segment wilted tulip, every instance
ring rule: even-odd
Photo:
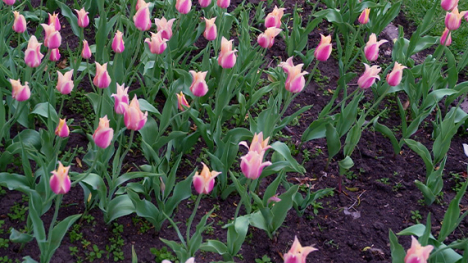
[[[446,27],[440,39],[440,43],[441,45],[450,46],[452,42],[451,33],[451,31],[447,28]]]
[[[223,35],[221,42],[221,52],[219,53],[218,60],[218,64],[223,68],[233,68],[236,62],[236,57],[235,52],[236,54],[237,50],[232,50],[232,44],[233,40],[228,41]]]
[[[95,62],[96,66],[96,74],[93,80],[93,84],[99,88],[107,88],[110,84],[111,83],[111,79],[108,73],[107,68],[107,63],[101,65],[97,62]]]
[[[402,80],[403,70],[404,69],[408,67],[402,65],[397,62],[395,62],[395,64],[391,73],[388,74],[386,78],[387,82],[390,86],[398,86]]]
[[[441,2],[441,6],[444,10],[449,11],[450,11],[456,7],[458,6],[458,4],[459,0],[442,0]]]
[[[52,61],[56,62],[60,60],[61,55],[58,48],[54,49],[51,49],[50,52],[49,60]]]
[[[200,97],[204,96],[208,91],[208,86],[205,80],[207,74],[206,70],[205,72],[196,72],[192,70],[188,71],[192,76],[193,79],[190,88],[191,91],[195,96]]]
[[[35,68],[33,67],[37,67],[41,64],[41,60],[45,56],[40,53],[40,47],[42,44],[38,42],[36,36],[32,35],[29,40],[27,48],[25,52],[25,63],[30,67]]]
[[[109,125],[109,121],[107,115],[102,118],[100,118],[99,125],[98,127],[93,134],[93,139],[96,145],[101,148],[104,149],[108,147],[112,141],[114,133],[114,131]]]
[[[309,253],[317,250],[317,249],[311,246],[303,247],[301,245],[296,235],[295,238],[294,242],[289,251],[289,252],[284,255],[284,263],[306,263],[306,258]]]
[[[216,17],[210,19],[204,18],[205,22],[205,29],[203,35],[208,41],[212,41],[216,39],[217,37],[217,27],[215,23]]]
[[[389,41],[385,40],[381,40],[377,42],[377,38],[375,34],[373,32],[369,37],[369,41],[367,42],[365,47],[364,50],[365,56],[369,61],[373,61],[377,60],[379,52],[379,46],[385,43]]]
[[[378,74],[380,73],[381,69],[379,66],[375,65],[371,67],[367,64],[364,63],[365,67],[365,71],[361,77],[359,78],[357,83],[360,88],[366,89],[370,87],[374,84],[376,79],[380,79],[380,78]]]
[[[115,102],[114,107],[116,113],[119,114],[124,114],[129,104],[128,88],[129,87],[125,88],[125,84],[121,85],[117,84],[117,93],[110,96],[114,97]]]
[[[404,262],[407,263],[427,263],[427,259],[428,259],[430,254],[434,247],[432,245],[428,245],[423,247],[414,236],[412,236],[412,240],[411,247],[407,252],[406,257],[405,255]]]
[[[49,18],[48,25],[53,25],[56,31],[59,31],[61,28],[61,26],[58,16],[59,15],[54,12],[52,15],[49,12]]]
[[[221,8],[225,8],[225,9],[229,7],[230,3],[230,0],[217,0],[217,5]]]
[[[447,12],[445,20],[445,26],[450,30],[455,30],[459,28],[460,27],[462,18],[468,13],[466,11],[462,11],[460,14],[457,7],[456,7],[450,12],[451,13]]]
[[[150,29],[152,24],[151,24],[149,8],[149,3],[143,2],[145,3],[141,3],[141,5],[137,11],[133,18],[134,23],[137,29],[141,31],[146,31]]]
[[[274,39],[282,30],[278,28],[274,27],[269,27],[271,28],[267,28],[264,33],[260,34],[257,39],[258,44],[262,47],[265,48],[270,48],[272,47],[274,43]]]
[[[90,48],[88,44],[87,40],[83,40],[83,46],[81,54],[82,58],[87,59],[89,59],[92,55]]]
[[[176,0],[176,2],[175,6],[176,10],[182,14],[186,14],[190,12],[192,4],[192,1],[190,0]]]
[[[212,190],[214,186],[215,182],[215,178],[222,172],[212,171],[210,172],[209,168],[203,163],[203,168],[200,174],[196,172],[193,178],[193,185],[195,189],[198,194],[209,194]]]
[[[83,7],[82,9],[78,10],[75,9],[76,14],[77,12],[78,19],[77,17],[78,26],[84,28],[88,26],[89,25],[89,21],[88,12],[87,13]]]
[[[66,117],[65,119],[61,119],[60,118],[59,123],[55,130],[55,135],[60,136],[58,137],[64,138],[68,137],[70,132],[69,128],[66,122]]]
[[[305,71],[301,72],[302,70],[303,64],[299,64],[295,66],[294,67],[293,61],[293,57],[290,57],[286,62],[282,62],[278,65],[288,74],[288,76],[285,83],[285,89],[293,93],[297,93],[303,90],[303,89],[305,85],[305,80],[304,75],[308,74],[309,73]]]
[[[251,151],[254,151],[258,153],[260,153],[264,152],[272,146],[267,145],[270,137],[267,137],[264,141],[263,138],[263,134],[261,131],[259,134],[255,133],[249,148],[247,141],[242,141],[238,144],[241,145],[242,145],[248,148],[250,152]]]
[[[18,101],[25,101],[29,99],[31,94],[28,82],[25,82],[25,85],[21,85],[20,80],[16,80],[10,79],[9,80],[12,86],[12,98]]]
[[[174,18],[169,20],[166,20],[164,16],[160,19],[156,18],[155,21],[155,23],[157,28],[157,32],[161,32],[161,37],[164,39],[170,40],[172,36],[173,32],[172,31],[172,27],[175,20]]]
[[[56,194],[64,194],[68,193],[71,187],[71,181],[68,174],[70,167],[70,166],[66,167],[65,168],[59,160],[59,166],[56,170],[52,171],[52,175],[50,179],[50,186],[52,191]]]
[[[365,8],[360,15],[358,19],[359,23],[362,24],[367,24],[369,19],[370,10],[369,8]]]
[[[55,29],[54,25],[41,24],[41,25],[44,29],[45,33],[44,46],[45,46],[50,49],[55,49],[59,47],[60,47],[62,39],[60,32]]]
[[[147,120],[148,111],[147,113],[146,111],[144,115],[142,111],[141,111],[137,97],[135,95],[124,113],[124,122],[127,128],[128,129],[136,131],[140,130],[145,124]]]
[[[315,50],[314,53],[315,58],[320,61],[327,61],[332,51],[331,36],[325,36],[321,34],[321,40],[319,44]]]
[[[276,5],[274,9],[274,10],[266,16],[265,21],[265,27],[268,28],[273,27],[280,28],[281,26],[281,19],[284,13],[285,8],[278,8]]]
[[[208,7],[211,3],[211,0],[199,0],[199,3],[202,8]]]
[[[113,39],[112,46],[112,48],[115,53],[122,53],[125,49],[123,38],[123,33],[118,30],[117,31]]]
[[[70,93],[73,89],[74,87],[74,83],[72,79],[73,75],[73,69],[63,74],[59,71],[57,71],[58,76],[58,80],[56,88],[61,94],[66,95]]]
[[[10,5],[11,6],[15,4],[16,0],[3,0],[3,1],[6,5]]]
[[[152,54],[162,54],[165,50],[167,47],[167,39],[162,38],[162,31],[155,33],[151,33],[151,39],[147,38],[145,39],[145,43],[147,43]]]
[[[271,165],[272,163],[268,161],[267,162],[263,162],[264,152],[259,153],[255,151],[249,151],[248,154],[241,157],[241,165],[240,163],[241,170],[245,177],[251,179],[255,180],[256,179],[260,176],[262,172],[265,167]]]
[[[179,110],[183,111],[184,109],[183,105],[184,106],[190,108],[190,106],[187,101],[184,94],[181,91],[180,94],[176,94],[177,96],[178,102],[178,106]]]
[[[12,28],[14,31],[18,33],[22,33],[26,31],[26,22],[25,17],[18,12],[17,11],[13,11],[14,16],[14,20]]]

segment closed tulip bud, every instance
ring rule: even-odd
[[[187,101],[184,94],[181,91],[180,94],[176,94],[177,96],[178,102],[178,106],[179,110],[183,111],[184,109],[183,105],[184,106],[188,108],[190,108],[190,106]]]
[[[123,33],[118,30],[117,31],[113,39],[112,46],[113,51],[116,53],[122,53],[125,49],[125,47],[123,39]]]
[[[270,48],[272,47],[274,43],[274,39],[282,30],[278,28],[274,27],[269,27],[271,28],[267,28],[264,33],[260,34],[257,39],[258,44],[262,47],[265,48]]]
[[[268,149],[272,147],[268,145],[268,142],[270,137],[267,137],[264,141],[263,138],[263,134],[261,131],[259,134],[255,133],[249,148],[247,141],[243,141],[238,144],[241,145],[242,145],[248,148],[250,152],[251,151],[254,151],[258,153],[260,153],[264,152]]]
[[[145,5],[147,3],[143,0],[138,0],[136,4],[136,9],[134,10],[138,11],[141,7]]]
[[[117,84],[117,93],[110,96],[114,97],[115,102],[114,107],[116,113],[119,114],[124,114],[129,104],[128,88],[129,87],[125,88],[125,84],[121,85]]]
[[[388,74],[386,78],[387,82],[390,86],[398,86],[400,83],[402,79],[403,74],[403,70],[408,67],[402,65],[397,62],[395,62],[395,64],[391,73]]]
[[[304,71],[305,72],[301,72],[302,70],[303,64],[299,64],[295,66],[294,67],[293,61],[293,57],[291,57],[285,62],[281,62],[279,66],[283,68],[283,69],[288,75],[288,76],[285,83],[285,89],[293,93],[297,93],[303,90],[303,89],[305,85],[305,80],[304,75],[308,74],[308,72]]]
[[[96,66],[96,74],[93,80],[93,84],[99,88],[107,88],[110,84],[111,83],[111,79],[108,73],[107,68],[107,63],[101,65],[97,62],[95,62]]]
[[[44,46],[45,46],[50,49],[55,49],[59,47],[60,47],[62,39],[60,32],[55,29],[54,25],[41,24],[41,25],[44,29],[45,33]]]
[[[162,54],[165,50],[167,47],[167,43],[165,43],[169,40],[162,38],[162,31],[161,31],[157,33],[151,33],[151,39],[147,38],[145,39],[145,43],[147,43],[152,54]]]
[[[453,10],[454,8],[458,6],[458,4],[459,0],[442,0],[441,2],[441,6],[444,10],[449,11]]]
[[[331,36],[325,36],[321,34],[321,40],[317,48],[315,49],[314,54],[315,58],[320,61],[327,61],[332,51]]]
[[[292,245],[290,250],[284,256],[284,263],[306,263],[306,258],[309,253],[318,250],[312,246],[302,247],[296,235],[295,238],[293,245]]]
[[[73,75],[73,69],[63,74],[59,71],[57,71],[58,76],[58,80],[56,88],[61,94],[65,95],[70,94],[74,87],[74,83],[72,79]]]
[[[198,194],[208,194],[212,191],[213,187],[214,189],[215,179],[221,172],[214,171],[210,171],[208,167],[203,163],[203,168],[200,174],[196,172],[193,178],[193,185],[195,189]]]
[[[380,79],[379,75],[378,74],[380,73],[381,69],[379,66],[375,65],[371,67],[367,64],[364,63],[365,67],[365,71],[361,77],[359,78],[357,83],[360,88],[365,89],[369,88],[374,84],[376,79]]]
[[[238,51],[232,49],[232,44],[233,40],[228,41],[223,35],[221,42],[221,50],[218,57],[218,64],[223,68],[233,68],[236,62],[236,57],[235,53]]]
[[[78,19],[77,17],[78,25],[78,26],[84,28],[88,26],[89,25],[89,21],[88,12],[87,13],[83,7],[82,9],[78,10],[75,9],[76,14],[77,12]]]
[[[176,2],[175,6],[176,10],[182,14],[186,14],[190,12],[192,4],[191,0],[176,0]]]
[[[369,20],[370,9],[369,8],[365,8],[360,15],[358,19],[358,22],[361,24],[367,24]]]
[[[212,41],[216,39],[217,37],[217,27],[215,23],[216,17],[210,19],[204,18],[205,22],[205,29],[203,35],[208,41]]]
[[[56,62],[60,60],[61,56],[61,55],[58,48],[54,49],[52,49],[50,53],[49,60],[52,61]]]
[[[369,40],[366,44],[365,48],[364,49],[365,56],[369,61],[373,61],[377,60],[379,52],[379,46],[385,43],[389,41],[385,40],[381,40],[377,42],[377,38],[375,34],[373,33],[372,33],[369,38]]]
[[[141,5],[137,11],[133,18],[134,23],[137,29],[141,31],[146,31],[150,29],[152,24],[150,19],[149,4],[145,2],[140,4]]]
[[[267,162],[263,162],[264,152],[259,153],[255,151],[249,151],[247,155],[241,157],[241,165],[240,163],[241,170],[245,177],[249,179],[255,180],[256,179],[260,176],[262,172],[265,167],[271,165],[272,163],[268,161]]]
[[[87,40],[83,40],[83,46],[81,54],[82,58],[87,59],[91,58],[92,54],[89,46]]]
[[[29,99],[31,94],[30,89],[28,85],[28,82],[25,82],[25,85],[21,85],[20,80],[15,80],[11,79],[9,80],[12,86],[12,98],[18,101],[25,101]]]
[[[174,18],[169,20],[166,20],[164,16],[160,19],[156,18],[155,21],[155,23],[157,28],[157,32],[161,32],[161,37],[164,39],[170,40],[172,36],[173,32],[172,31],[172,27],[175,20]]]
[[[55,12],[51,15],[49,12],[49,18],[48,25],[53,25],[56,31],[59,31],[61,29],[61,25],[58,17],[58,14],[55,14]]]
[[[411,247],[407,252],[406,257],[405,255],[404,262],[407,263],[427,263],[428,261],[429,256],[434,247],[432,245],[422,246],[414,236],[412,236],[412,240]]]
[[[447,28],[446,27],[440,39],[440,43],[441,45],[450,46],[452,42],[451,33],[451,31]]]
[[[135,95],[124,113],[124,122],[127,128],[128,129],[136,131],[140,130],[146,124],[148,112],[143,113],[140,109],[139,103],[137,99],[136,95]]]
[[[52,191],[56,194],[64,194],[68,193],[71,187],[71,181],[68,174],[70,167],[71,166],[65,167],[63,166],[61,162],[59,162],[59,166],[56,170],[52,171],[52,175],[50,179],[50,186]]]
[[[22,33],[26,31],[26,22],[25,17],[18,12],[17,11],[13,11],[14,16],[14,20],[12,28],[14,31],[18,33]]]
[[[206,70],[205,72],[196,72],[192,70],[188,72],[192,75],[193,80],[190,88],[191,91],[195,96],[200,97],[204,96],[208,91],[208,86],[205,80],[207,74]]]
[[[25,52],[25,63],[30,67],[35,68],[33,67],[37,67],[41,64],[41,60],[45,56],[40,53],[40,47],[42,44],[38,42],[36,36],[32,35],[29,40],[27,48]]]
[[[207,7],[211,4],[211,0],[200,0],[198,1],[201,7],[203,8]]]
[[[445,20],[445,26],[450,30],[455,30],[459,28],[460,27],[462,18],[468,13],[466,11],[462,11],[461,13],[458,12],[458,8],[456,6],[452,11],[451,13],[447,12]]]
[[[55,135],[60,136],[58,137],[64,138],[68,137],[70,132],[69,128],[66,122],[66,119],[61,119],[60,118],[59,123],[55,130]]]
[[[225,8],[225,9],[229,7],[230,3],[230,0],[217,0],[217,5],[221,8]]]
[[[7,5],[11,6],[15,4],[16,0],[3,0],[3,2]]]
[[[285,8],[278,8],[276,5],[274,9],[274,10],[266,16],[265,21],[265,27],[268,28],[273,27],[280,28],[281,26],[281,19],[284,13]]]
[[[104,149],[108,147],[112,141],[114,133],[114,130],[109,126],[109,122],[107,115],[100,119],[98,127],[93,134],[93,139],[96,145],[101,148]]]

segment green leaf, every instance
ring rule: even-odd
[[[31,113],[33,114],[37,114],[46,118],[49,118],[49,114],[50,112],[50,117],[54,123],[58,123],[59,121],[59,119],[56,111],[54,107],[48,102],[44,102],[36,105],[34,109]]]
[[[140,106],[140,110],[144,112],[145,111],[151,112],[156,114],[156,115],[160,116],[160,114],[158,110],[152,105],[147,101],[144,99],[139,98],[138,101]]]
[[[397,238],[392,230],[390,230],[389,233],[390,246],[391,250],[392,263],[399,263],[404,262],[404,258],[406,255],[406,253],[403,247],[399,243]]]
[[[271,229],[273,233],[282,225],[286,217],[288,212],[291,208],[293,203],[293,198],[295,194],[296,194],[299,187],[299,185],[294,185],[296,186],[291,187],[288,191],[280,196],[278,197],[282,200],[281,201],[276,203],[271,210],[273,215],[272,225]]]
[[[23,233],[22,233],[18,231],[13,228],[12,227],[10,231],[11,233],[9,238],[11,242],[18,243],[29,243],[35,237],[29,234]]]
[[[272,144],[271,145],[272,150],[273,149],[289,162],[292,168],[297,172],[303,174],[306,172],[304,167],[297,162],[296,159],[291,156],[291,153],[288,147],[285,143],[278,141]]]
[[[354,163],[350,156],[346,156],[343,160],[339,161],[339,171],[340,175],[342,175],[346,173],[346,171],[347,171],[354,166]]]
[[[60,245],[62,241],[63,238],[67,232],[71,225],[73,225],[77,219],[81,218],[81,214],[76,214],[78,215],[73,215],[69,216],[55,226],[52,231],[51,235],[49,238],[49,242],[50,242],[48,250],[48,257],[47,262],[49,262],[56,250]]]
[[[304,132],[301,139],[304,142],[310,141],[310,140],[322,138],[326,137],[326,125],[332,120],[328,119],[319,119],[314,121],[313,121],[311,125]]]
[[[75,15],[68,6],[64,3],[58,0],[55,0],[55,3],[61,8],[62,14],[63,16],[67,18],[68,21],[71,26],[73,33],[78,37],[80,37],[80,34],[81,30],[78,25],[77,17]]]
[[[378,124],[378,119],[375,119],[373,123],[374,125],[375,130],[379,132],[388,138],[389,138],[392,145],[393,149],[395,155],[399,155],[401,150],[401,148],[399,144],[399,142],[396,138],[393,132],[386,126],[379,123]]]
[[[424,197],[426,205],[430,205],[435,201],[436,197],[432,190],[427,186],[421,182],[417,180],[416,179],[415,183],[418,188],[422,193]]]
[[[426,168],[426,173],[428,174],[433,171],[434,168],[432,163],[432,159],[431,155],[428,150],[424,145],[419,142],[415,141],[411,139],[404,139],[404,141],[408,146],[408,147],[419,155],[423,160],[425,164]]]
[[[449,235],[453,232],[460,223],[464,216],[466,216],[466,212],[461,218],[460,215],[460,210],[459,206],[461,199],[464,195],[466,191],[468,184],[468,179],[460,189],[454,199],[450,203],[449,207],[446,212],[444,216],[443,222],[438,238],[438,242],[443,242],[446,238]]]
[[[132,201],[131,200],[128,195],[122,195],[116,197],[109,202],[106,208],[105,216],[105,220],[107,224],[118,218],[128,215],[136,211]]]
[[[328,154],[328,158],[331,159],[339,152],[341,148],[341,144],[339,136],[335,128],[329,123],[327,124],[326,125],[326,134],[327,144]]]
[[[210,252],[217,253],[220,255],[226,254],[227,252],[227,248],[225,244],[220,241],[216,240],[207,240],[207,242],[203,243],[200,247],[201,250]]]

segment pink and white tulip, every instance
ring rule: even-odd
[[[18,12],[17,11],[13,11],[14,16],[14,20],[12,28],[16,33],[22,33],[26,31],[26,22],[25,17]]]
[[[58,77],[58,81],[56,87],[56,88],[61,94],[65,95],[70,94],[74,87],[74,83],[72,79],[73,75],[73,69],[63,74],[59,71],[57,71]]]
[[[446,27],[440,39],[440,43],[441,45],[450,46],[452,42],[451,31],[447,28]]]
[[[264,152],[259,153],[255,151],[250,151],[247,153],[248,154],[241,157],[241,165],[240,163],[241,170],[245,177],[249,179],[255,180],[255,179],[259,178],[262,172],[265,167],[271,165],[272,163],[268,161],[267,162],[263,162]]]
[[[99,124],[97,128],[93,134],[93,139],[96,145],[101,148],[104,149],[108,147],[112,141],[114,133],[114,131],[109,125],[109,121],[107,115],[102,118],[100,118]]]
[[[134,23],[137,29],[141,31],[146,31],[150,29],[152,25],[150,18],[149,5],[149,3],[143,2],[142,1],[141,5],[137,11],[133,18]]]
[[[30,88],[29,87],[28,82],[25,82],[25,85],[21,85],[21,84],[20,80],[16,80],[10,79],[9,80],[12,86],[12,98],[18,101],[25,101],[29,99],[31,94]]]
[[[308,74],[309,73],[305,71],[301,72],[302,70],[303,64],[299,64],[295,66],[294,67],[293,61],[293,57],[290,57],[286,62],[282,62],[278,65],[288,74],[285,84],[285,89],[293,93],[297,93],[302,91],[305,85],[305,79],[304,75]]]
[[[441,6],[444,10],[449,11],[453,10],[454,8],[458,6],[458,4],[459,0],[442,0],[441,2]]]
[[[263,134],[261,131],[259,134],[255,133],[251,143],[249,147],[248,143],[246,141],[242,141],[238,144],[244,146],[250,150],[248,151],[254,151],[258,153],[260,153],[264,152],[268,149],[272,147],[268,145],[269,138],[271,137],[267,137],[264,141],[263,138]]]
[[[3,2],[7,5],[11,6],[15,4],[16,0],[3,0]]]
[[[107,70],[107,63],[101,65],[97,62],[95,62],[96,66],[96,72],[95,76],[93,80],[93,84],[99,88],[104,89],[102,88],[107,88],[110,84],[111,83],[111,79]]]
[[[204,18],[205,22],[205,29],[203,35],[208,41],[212,41],[216,39],[217,37],[217,27],[215,23],[216,17],[210,19]]]
[[[61,162],[59,162],[59,166],[56,170],[52,171],[52,175],[50,179],[50,186],[52,191],[56,194],[64,194],[68,193],[71,187],[71,181],[68,174],[70,167],[70,166],[66,167],[65,168]]]
[[[193,79],[190,88],[191,91],[195,96],[200,97],[204,96],[208,91],[208,86],[205,80],[206,76],[208,72],[196,72],[190,69],[189,73],[191,74]]]
[[[64,138],[68,137],[70,132],[69,128],[66,122],[66,117],[65,119],[61,119],[60,118],[59,123],[55,130],[55,135],[60,136],[58,137]]]
[[[87,40],[83,40],[83,46],[81,54],[82,58],[87,59],[91,58],[92,54],[88,43]]]
[[[290,250],[284,256],[284,263],[306,263],[306,259],[308,254],[311,252],[316,251],[317,249],[311,246],[302,247],[296,235],[293,245],[292,245]]]
[[[49,60],[52,61],[56,62],[60,60],[61,56],[61,55],[58,48],[54,49],[51,49],[50,51]]]
[[[151,33],[151,40],[150,38],[146,38],[145,41],[148,45],[151,53],[154,54],[162,54],[165,50],[167,47],[167,39],[162,38],[162,31],[155,33]]]
[[[193,178],[193,185],[195,189],[198,194],[208,194],[212,191],[213,187],[214,189],[215,179],[221,172],[214,171],[210,171],[208,167],[203,163],[203,168],[200,174],[196,172]]]
[[[238,51],[232,49],[232,44],[233,40],[228,41],[223,35],[221,42],[221,50],[218,57],[218,64],[223,68],[233,68],[236,62],[236,57],[235,53]]]
[[[445,19],[445,27],[452,31],[457,29],[460,27],[462,18],[468,13],[466,11],[462,11],[460,14],[457,7],[455,7],[451,12],[447,12]]]
[[[211,3],[211,0],[200,0],[198,1],[201,7],[204,8],[208,7]]]
[[[365,47],[364,50],[365,56],[369,61],[373,61],[377,60],[379,53],[379,47],[383,44],[389,42],[386,40],[381,40],[377,42],[377,38],[375,34],[373,32],[369,37],[369,41],[367,42]]]
[[[148,111],[147,113],[146,111],[144,115],[142,111],[141,111],[137,97],[136,98],[136,94],[126,109],[124,113],[124,122],[127,128],[128,129],[136,131],[140,130],[145,124],[147,120]]]
[[[376,79],[380,79],[379,75],[378,74],[380,73],[381,69],[379,66],[375,65],[371,67],[367,64],[364,63],[365,67],[365,71],[361,77],[359,78],[357,83],[360,88],[365,89],[369,88],[374,84]]]
[[[273,46],[275,37],[282,31],[281,29],[274,27],[269,27],[271,28],[267,28],[264,33],[260,34],[257,39],[257,42],[261,47],[266,48],[270,48]]]
[[[407,252],[406,257],[405,255],[404,262],[407,263],[427,263],[428,257],[429,259],[430,254],[434,247],[432,245],[422,246],[414,236],[412,236],[412,240],[411,247]]]
[[[190,0],[176,0],[176,2],[175,7],[178,12],[182,14],[186,14],[190,12],[192,4],[192,1]]]
[[[320,61],[327,61],[332,51],[331,36],[325,36],[321,34],[321,40],[319,44],[315,50],[314,53],[315,58]]]
[[[367,24],[369,20],[370,9],[369,8],[365,8],[360,15],[358,19],[358,22],[361,24]]]
[[[54,12],[52,15],[49,12],[49,18],[48,25],[53,25],[56,31],[59,31],[61,28],[61,26],[58,16],[59,15]]]
[[[117,31],[113,39],[112,46],[113,51],[116,53],[120,53],[124,52],[125,48],[123,37],[123,33],[118,30]]]
[[[276,6],[275,6],[274,10],[266,16],[265,21],[265,27],[268,28],[273,27],[280,28],[281,26],[281,19],[284,14],[284,12],[285,8],[279,8]]]
[[[38,42],[37,38],[33,35],[32,35],[29,40],[27,48],[25,52],[25,64],[32,68],[37,67],[41,64],[41,61],[44,56],[44,55],[40,53],[40,47],[42,44]]]
[[[77,17],[78,26],[84,28],[85,28],[89,25],[89,21],[88,12],[87,13],[83,7],[82,9],[78,10],[75,9],[76,14],[77,12],[78,19]]]
[[[157,32],[161,32],[161,37],[164,39],[170,40],[173,34],[172,29],[173,24],[175,20],[175,18],[168,20],[167,21],[165,17],[163,17],[160,19],[156,18],[155,20],[155,24],[157,28]]]
[[[228,8],[230,4],[230,0],[217,0],[217,4],[220,8],[224,8],[224,9]]]
[[[117,84],[117,93],[110,96],[114,97],[114,101],[115,99],[114,109],[117,114],[124,114],[129,104],[128,87],[125,88],[125,84],[121,85]]]
[[[50,49],[55,49],[59,47],[60,47],[62,39],[60,32],[56,30],[54,25],[41,24],[41,25],[44,29],[45,33],[44,47],[45,46]]]
[[[400,83],[402,79],[403,74],[403,70],[408,67],[402,65],[397,62],[395,62],[392,72],[388,74],[386,78],[387,82],[390,86],[398,86]]]
[[[190,108],[190,106],[187,101],[184,94],[181,91],[180,94],[175,94],[177,95],[178,103],[178,109],[182,111],[185,111],[184,106],[188,108]]]

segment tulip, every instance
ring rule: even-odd
[[[374,84],[376,79],[380,79],[379,75],[378,75],[381,70],[380,66],[375,65],[371,67],[367,64],[364,63],[365,67],[365,71],[361,77],[359,78],[357,83],[360,88],[366,89],[370,87]]]
[[[61,29],[61,25],[58,17],[58,14],[55,14],[55,12],[51,15],[49,12],[48,16],[49,14],[49,20],[48,25],[53,25],[56,31],[59,31]]]
[[[60,136],[58,137],[64,138],[68,137],[70,132],[69,128],[66,122],[66,119],[61,119],[60,118],[59,123],[55,130],[55,135]]]
[[[205,80],[207,74],[206,70],[205,72],[196,72],[192,70],[188,71],[192,76],[193,80],[191,85],[190,88],[191,91],[195,96],[200,97],[204,96],[208,91],[208,86]]]
[[[198,194],[209,194],[212,190],[214,186],[215,182],[215,178],[222,172],[212,171],[210,172],[209,168],[203,163],[203,168],[200,174],[196,172],[193,178],[193,185],[195,189]]]
[[[41,59],[45,56],[40,53],[40,47],[42,44],[38,42],[37,38],[33,35],[32,35],[29,40],[27,48],[25,52],[25,62],[27,66],[34,68],[34,67],[38,67],[41,63]]]
[[[204,18],[205,22],[205,30],[203,34],[203,35],[208,41],[212,41],[216,39],[217,37],[217,27],[215,23],[216,17],[210,19]]]
[[[331,36],[325,36],[321,34],[321,40],[318,46],[314,52],[314,56],[315,56],[317,60],[322,61],[327,61],[331,53],[332,49],[331,40]]]
[[[191,11],[192,1],[190,0],[176,0],[175,8],[178,9],[176,10],[182,14],[186,14]]]
[[[12,28],[14,31],[18,33],[22,33],[26,31],[26,22],[25,17],[18,12],[17,11],[13,11],[14,16],[14,20]]]
[[[123,38],[123,33],[118,30],[117,31],[113,39],[112,46],[112,48],[115,53],[122,53],[125,49]]]
[[[306,258],[309,253],[317,250],[317,249],[311,246],[302,247],[296,235],[295,238],[294,242],[289,251],[289,252],[284,255],[284,263],[306,263]]]
[[[224,8],[226,9],[230,4],[230,0],[217,0],[217,4],[220,8]]]
[[[451,33],[449,29],[447,28],[446,27],[440,39],[440,43],[441,45],[450,46],[452,42]],[[448,39],[447,37],[448,35]]]
[[[272,164],[271,162],[267,161],[268,162],[263,162],[264,152],[259,153],[255,151],[249,151],[248,154],[241,157],[241,165],[240,163],[241,170],[245,177],[251,179],[255,180],[256,179],[261,175],[263,168]]]
[[[461,13],[458,12],[458,8],[456,6],[452,11],[451,13],[447,12],[445,20],[445,26],[450,30],[455,30],[459,28],[460,27],[462,18],[468,13],[466,11],[462,11]]]
[[[432,245],[422,246],[414,236],[412,236],[412,240],[411,247],[407,252],[406,257],[405,255],[404,262],[407,263],[427,263],[427,259],[428,259],[430,254],[434,247]]]
[[[52,175],[50,179],[50,186],[52,191],[56,194],[65,194],[69,192],[71,185],[71,181],[68,175],[68,172],[70,168],[70,166],[66,167],[63,166],[61,162],[59,162],[59,166],[57,170],[51,171]]]
[[[6,5],[10,5],[10,6],[14,5],[16,0],[3,0],[3,1]]]
[[[135,95],[124,113],[124,122],[127,128],[128,129],[136,131],[140,130],[146,124],[148,112],[143,113],[140,109],[139,103],[137,99],[136,95]]]
[[[133,18],[134,23],[137,29],[141,31],[146,31],[150,29],[152,24],[151,24],[149,8],[149,4],[145,2],[140,4],[141,5],[137,11]]]
[[[157,33],[151,33],[151,39],[147,38],[145,39],[145,43],[147,43],[152,54],[162,54],[165,50],[167,47],[167,39],[162,38],[162,31],[161,31]]]
[[[44,28],[45,34],[44,46],[48,47],[50,49],[54,49],[60,47],[62,39],[60,32],[55,29],[54,25],[41,24],[42,27]]]
[[[195,263],[193,256],[192,258],[190,258],[184,263]],[[172,263],[172,262],[168,260],[164,260],[160,263]]]
[[[96,145],[101,148],[104,149],[108,147],[112,141],[114,133],[114,130],[109,126],[109,122],[107,115],[100,119],[98,127],[93,134],[93,139]]]
[[[388,74],[386,78],[387,82],[390,86],[398,86],[402,80],[403,70],[404,69],[408,67],[402,65],[397,62],[395,62],[395,64],[391,73]]]
[[[95,62],[96,66],[96,74],[93,80],[93,84],[99,88],[106,88],[110,85],[111,81],[111,79],[107,71],[107,63],[101,65],[97,62]]]
[[[61,56],[58,48],[54,49],[51,49],[50,55],[49,58],[50,61],[55,61],[53,62],[59,61]]]
[[[377,38],[375,34],[373,33],[372,33],[369,38],[369,40],[366,44],[365,48],[364,49],[365,56],[369,61],[373,61],[377,60],[379,51],[380,44],[381,45],[385,43],[389,41],[385,40],[381,40],[377,42]]]
[[[164,39],[170,40],[172,36],[173,32],[172,31],[173,22],[176,20],[174,18],[169,20],[169,21],[165,19],[165,17],[160,18],[162,19],[155,19],[155,23],[157,28],[157,32],[161,32],[161,37]]]
[[[270,48],[272,47],[274,43],[274,39],[282,30],[278,28],[274,27],[269,27],[271,28],[267,28],[264,33],[260,34],[257,39],[258,44],[262,47],[265,48]]]
[[[265,27],[268,28],[273,27],[280,28],[281,26],[281,19],[284,13],[285,8],[278,8],[276,5],[274,9],[274,10],[266,16],[265,21]]]
[[[25,85],[21,85],[20,80],[15,80],[11,79],[9,80],[12,86],[12,98],[18,101],[24,101],[29,99],[31,94],[28,82],[25,82]]]
[[[82,58],[87,59],[89,59],[92,55],[90,48],[88,44],[87,40],[83,40],[83,46],[81,54]]]
[[[72,79],[73,75],[73,69],[63,74],[59,71],[57,71],[58,76],[58,80],[56,88],[61,94],[66,95],[70,93],[73,89],[74,87],[74,83]]]
[[[84,28],[88,26],[89,25],[89,21],[88,12],[87,13],[83,7],[82,9],[78,10],[75,9],[76,12],[78,16],[78,26]]]
[[[143,0],[138,0],[136,5],[136,9],[134,10],[138,11],[141,7],[145,5],[147,3]]]
[[[369,8],[365,8],[360,15],[358,19],[358,22],[361,24],[367,24],[369,20],[369,16],[370,10]]]
[[[270,137],[267,137],[264,141],[263,138],[263,134],[261,131],[259,134],[255,133],[251,143],[250,148],[245,140],[239,143],[239,145],[242,145],[248,148],[250,152],[251,151],[254,151],[258,153],[261,153],[265,151],[271,147],[271,146],[268,145],[268,140],[269,142]]]
[[[304,71],[305,72],[301,72],[303,64],[299,64],[295,66],[294,67],[293,61],[293,57],[291,57],[285,62],[281,62],[279,66],[283,68],[283,69],[288,75],[285,85],[285,89],[293,93],[297,93],[303,90],[303,89],[305,85],[305,80],[304,75],[308,74],[308,72]]]
[[[202,8],[208,7],[211,3],[211,0],[199,0],[199,3]]]
[[[441,2],[441,6],[444,10],[449,11],[450,11],[456,7],[458,6],[458,4],[459,0],[442,0]]]
[[[115,100],[114,108],[116,113],[119,114],[124,114],[129,104],[128,88],[129,87],[125,88],[125,84],[121,85],[117,84],[117,93],[111,95]]]
[[[181,91],[180,94],[176,94],[177,96],[178,102],[178,106],[179,110],[183,111],[184,109],[183,105],[184,106],[188,108],[190,108],[190,106],[187,101],[184,94]]]
[[[233,40],[228,41],[223,35],[221,42],[221,49],[220,53],[218,57],[218,64],[223,68],[233,68],[236,62],[236,57],[235,52],[236,54],[237,50],[232,50],[232,44]]]

